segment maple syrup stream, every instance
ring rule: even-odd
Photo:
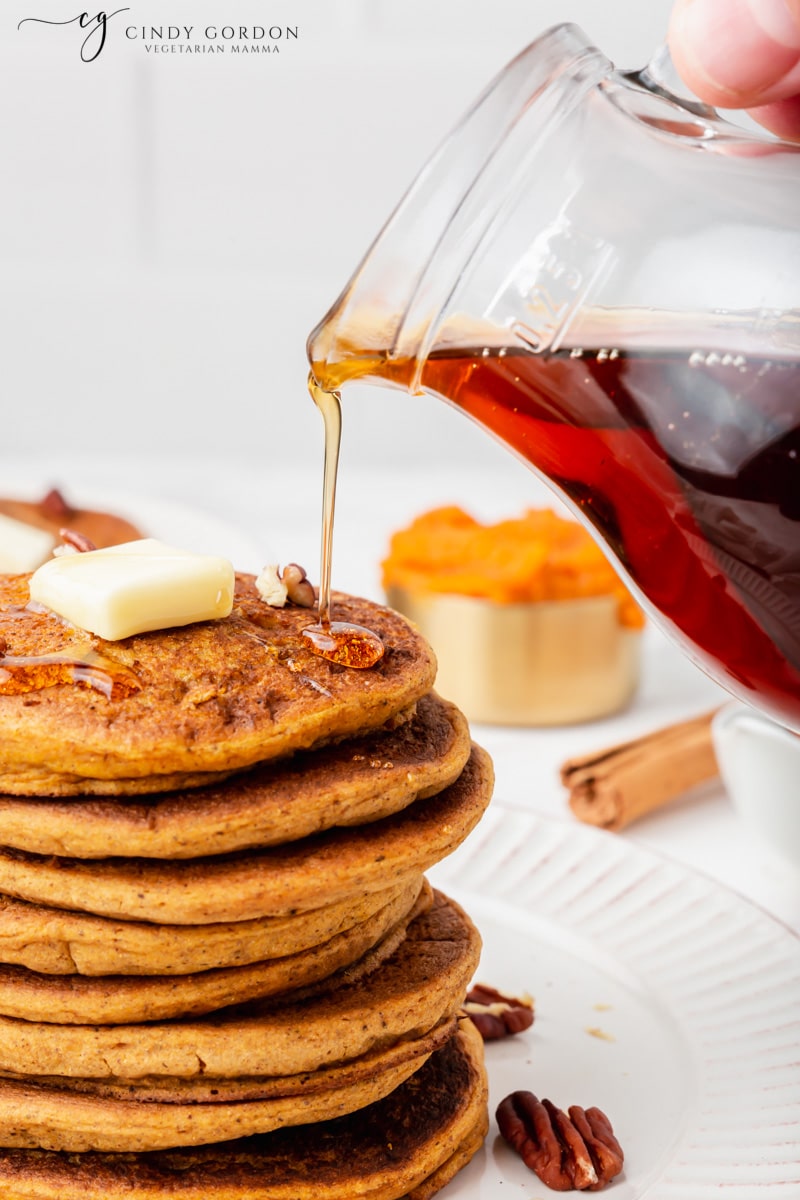
[[[311,396],[323,418],[325,440],[320,581],[318,605],[318,622],[302,630],[303,638],[317,655],[345,666],[362,669],[374,666],[384,655],[384,642],[372,631],[359,625],[331,620],[331,565],[336,486],[341,435],[341,406],[339,392],[327,390],[319,386],[313,376],[309,374],[308,385]]]

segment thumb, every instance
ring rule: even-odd
[[[676,68],[685,81],[703,101],[726,108],[751,108],[770,104],[800,94],[800,0],[676,0],[670,24],[669,45]]]

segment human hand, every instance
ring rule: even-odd
[[[674,64],[682,78],[701,100],[718,107],[747,109],[755,120],[784,138],[800,141],[800,0],[676,0],[672,12],[668,41]]]

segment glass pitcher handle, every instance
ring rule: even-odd
[[[629,82],[680,106],[694,115],[709,120],[718,121],[722,119],[719,113],[715,108],[700,101],[690,90],[683,81],[674,66],[668,46],[664,44],[657,48],[644,68],[637,71],[622,72],[623,77]]]

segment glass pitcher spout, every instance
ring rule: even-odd
[[[440,397],[475,420],[539,473],[595,534],[655,620],[714,678],[783,723],[800,731],[800,209],[800,147],[739,129],[693,98],[678,95],[663,56],[637,72],[620,71],[573,26],[559,26],[523,51],[492,83],[419,175],[331,310],[308,339],[309,364],[319,385],[330,390],[358,377]]]
[[[637,86],[667,101],[678,105],[685,111],[708,121],[717,122],[722,119],[715,108],[702,102],[688,87],[681,78],[674,65],[668,46],[664,43],[655,50],[645,67],[635,71],[622,72],[619,76],[633,86]]]

